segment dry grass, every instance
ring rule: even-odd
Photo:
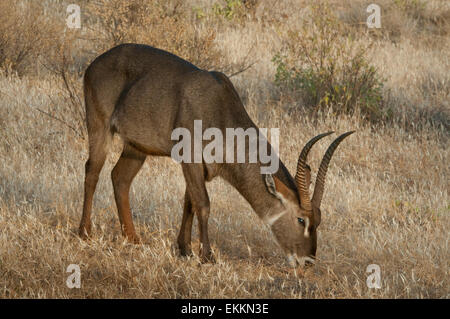
[[[249,114],[261,127],[281,127],[280,156],[292,173],[301,145],[313,135],[330,130],[342,132],[355,128],[358,132],[343,143],[333,159],[327,177],[323,208],[323,221],[319,228],[318,263],[315,267],[296,273],[286,267],[282,254],[269,230],[233,188],[218,179],[208,185],[211,200],[210,237],[218,262],[212,265],[201,265],[197,257],[180,259],[174,245],[181,219],[184,182],[180,168],[169,159],[149,158],[133,183],[131,197],[135,223],[144,245],[130,245],[121,237],[109,174],[120,153],[120,140],[115,140],[113,150],[102,172],[96,194],[93,214],[94,238],[86,243],[76,235],[81,212],[85,160],[87,156],[87,142],[61,123],[35,110],[36,107],[57,115],[67,108],[66,89],[58,76],[44,69],[32,68],[23,59],[18,77],[10,69],[3,68],[0,80],[0,298],[136,298],[398,298],[449,298],[449,198],[450,154],[448,125],[449,77],[449,46],[443,43],[429,45],[437,31],[421,17],[445,16],[448,11],[431,0],[421,15],[401,11],[406,20],[424,23],[420,37],[416,42],[412,34],[401,31],[395,43],[388,37],[375,38],[371,59],[386,80],[388,102],[400,110],[398,121],[375,125],[362,121],[356,114],[352,116],[326,114],[311,119],[304,110],[285,109],[286,100],[278,96],[274,82],[275,66],[270,61],[283,44],[283,27],[300,22],[305,5],[303,1],[290,0],[273,6],[263,3],[239,13],[231,20],[215,15],[206,1],[194,1],[179,8],[182,18],[165,17],[170,37],[184,39],[178,53],[188,57],[194,56],[197,48],[186,38],[195,33],[204,40],[199,52],[206,55],[211,47],[207,63],[218,69],[241,65],[247,59],[258,62],[251,69],[232,78],[242,96]],[[75,47],[71,46],[73,69],[72,80],[77,81],[76,68],[84,66],[110,43],[101,33],[99,43],[78,39]],[[82,289],[66,288],[66,269],[69,264],[81,265]],[[377,263],[381,269],[382,289],[369,289],[366,285],[366,266]],[[82,22],[91,27],[78,38],[94,38],[102,24],[95,24],[92,10],[89,20]],[[53,1],[42,3],[55,24],[64,20]],[[327,143],[323,142],[312,151],[310,161],[315,172]],[[339,7],[353,18],[359,3]],[[180,20],[186,27],[185,34],[177,35],[172,29]],[[36,50],[49,50],[49,56],[56,56],[44,38]],[[205,17],[197,19],[193,7],[203,8]],[[194,224],[194,251],[198,246],[197,230]],[[448,31],[438,33],[448,44]],[[429,19],[443,27],[448,27],[440,19]],[[143,39],[148,29],[132,36]],[[74,34],[55,40],[62,44]],[[414,112],[427,119],[421,124]],[[213,30],[215,36],[209,44],[208,36]],[[364,33],[355,26],[354,31]]]

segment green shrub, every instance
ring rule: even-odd
[[[225,5],[220,5],[219,3],[215,3],[213,6],[213,11],[216,15],[221,16],[231,21],[234,17],[243,15],[244,7],[244,6],[241,0],[225,0]]]
[[[287,41],[284,51],[276,54],[272,60],[276,66],[275,82],[280,88],[288,90],[299,95],[306,106],[312,107],[316,110],[331,108],[333,112],[351,114],[358,110],[364,117],[375,120],[390,114],[384,108],[382,93],[384,81],[378,74],[376,69],[368,63],[367,54],[368,46],[357,42],[348,36],[344,37],[344,26],[333,14],[327,5],[320,3],[311,6],[311,10],[300,30],[289,31],[287,35]]]

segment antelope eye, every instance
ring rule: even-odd
[[[298,220],[299,223],[303,225],[305,224],[305,223],[304,219],[299,217]]]

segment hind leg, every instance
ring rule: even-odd
[[[100,173],[106,158],[106,146],[109,132],[103,130],[90,135],[89,138],[89,158],[85,165],[84,199],[83,212],[79,228],[79,236],[84,239],[91,235],[91,215],[93,198]]]
[[[129,201],[129,191],[132,181],[142,166],[146,159],[146,155],[127,144],[125,144],[122,154],[111,174],[114,189],[115,199],[118,211],[119,219],[121,225],[122,233],[130,242],[137,243],[141,242],[136,234],[132,219]]]

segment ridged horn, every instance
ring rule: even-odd
[[[312,210],[311,201],[309,194],[309,186],[306,181],[306,162],[307,156],[310,150],[315,143],[322,138],[329,135],[333,133],[333,131],[325,133],[316,136],[310,140],[308,142],[303,148],[300,154],[297,165],[297,170],[295,180],[298,190],[298,195],[299,193],[301,207],[305,210],[309,211]]]
[[[340,143],[348,136],[354,133],[356,131],[350,131],[343,134],[336,138],[328,148],[321,162],[318,173],[316,179],[314,191],[312,200],[312,204],[319,209],[321,203],[324,191],[325,179],[329,163],[331,159],[334,152]]]

